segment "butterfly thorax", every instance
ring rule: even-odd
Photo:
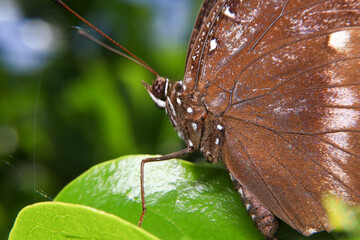
[[[224,141],[223,130],[225,130],[217,118],[217,121],[212,114],[208,112],[205,106],[202,102],[200,93],[187,90],[180,81],[172,83],[167,79],[160,77],[158,77],[151,86],[145,83],[143,83],[158,108],[165,110],[171,122],[178,134],[180,138],[184,140],[189,147],[193,147],[196,150],[200,150],[209,162],[218,162],[221,158],[221,146]]]

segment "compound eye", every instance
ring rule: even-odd
[[[168,84],[168,80],[164,78],[160,77],[155,80],[152,85],[152,92],[156,98],[160,99],[161,100],[165,101],[167,93]]]

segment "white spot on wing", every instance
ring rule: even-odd
[[[217,45],[217,43],[216,39],[212,39],[210,43],[210,51],[214,51],[212,50],[216,49]]]
[[[219,124],[215,127],[220,131],[221,131],[225,128],[221,125]]]
[[[195,123],[191,123],[192,128],[196,131],[197,129],[197,124]]]
[[[193,145],[192,141],[188,140],[188,145],[191,147],[193,147]]]
[[[333,109],[329,109],[326,114],[326,115],[322,117],[322,125],[327,127],[324,129],[350,129],[356,127],[356,125],[360,120],[360,113],[358,112],[353,109],[341,108],[343,109],[335,108]]]
[[[227,6],[224,12],[224,15],[232,19],[235,19],[236,15],[235,17],[235,13],[230,12],[230,8],[231,7]]]
[[[243,45],[246,41],[246,38],[243,37],[244,31],[244,25],[240,24],[234,24],[229,30],[224,33],[224,38],[227,39],[228,39],[228,41],[224,41],[224,44],[227,50],[231,55],[238,51]]]
[[[346,30],[343,31],[335,32],[331,34],[329,40],[328,45],[334,49],[338,51],[342,52],[346,50],[346,46],[350,38],[350,35],[348,31]]]
[[[187,110],[187,112],[191,114],[192,112],[193,114],[193,109],[190,107],[188,107]]]
[[[215,143],[217,146],[219,143],[219,138],[216,138]]]
[[[181,101],[178,97],[176,100],[177,100],[178,105],[181,105]]]

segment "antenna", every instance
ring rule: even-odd
[[[102,42],[96,38],[89,34],[85,31],[77,27],[75,27],[77,30],[78,34],[86,38],[107,49],[112,52],[132,61],[145,68],[149,70],[147,65],[145,65],[137,60],[126,54],[117,50]]]
[[[102,46],[118,54],[125,57],[125,55],[127,59],[131,60],[136,63],[143,67],[154,74],[157,78],[158,77],[160,76],[149,66],[135,55],[124,47],[111,38],[82,17],[68,6],[61,0],[51,0],[54,2],[58,4],[63,7],[70,12],[75,16],[93,29],[100,34],[106,38],[111,42],[120,48],[128,54],[131,56],[122,53],[120,54],[120,52],[110,47],[105,44],[99,44]],[[97,40],[95,41],[90,35],[81,33],[84,36],[95,42],[100,42]]]

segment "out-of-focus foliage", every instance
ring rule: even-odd
[[[329,215],[330,222],[335,229],[334,231],[341,235],[343,239],[360,240],[360,208],[358,207],[350,206],[338,199],[337,200],[334,196],[330,196],[326,198],[325,204],[327,211]]]
[[[52,197],[70,181],[90,167],[97,163],[126,154],[135,154],[142,153],[159,154],[168,153],[182,148],[183,144],[177,137],[164,112],[157,110],[141,84],[141,80],[151,83],[155,76],[133,63],[102,48],[77,34],[73,26],[89,29],[71,14],[51,1],[36,0],[32,1],[0,0],[0,163],[0,239],[6,239],[17,213],[25,206],[45,199],[35,192],[33,183]],[[186,0],[141,0],[135,1],[113,0],[101,1],[67,0],[65,2],[99,28],[104,31],[142,59],[160,74],[174,80],[180,80],[183,74],[188,41],[201,1]],[[88,32],[103,40],[93,30]]]

